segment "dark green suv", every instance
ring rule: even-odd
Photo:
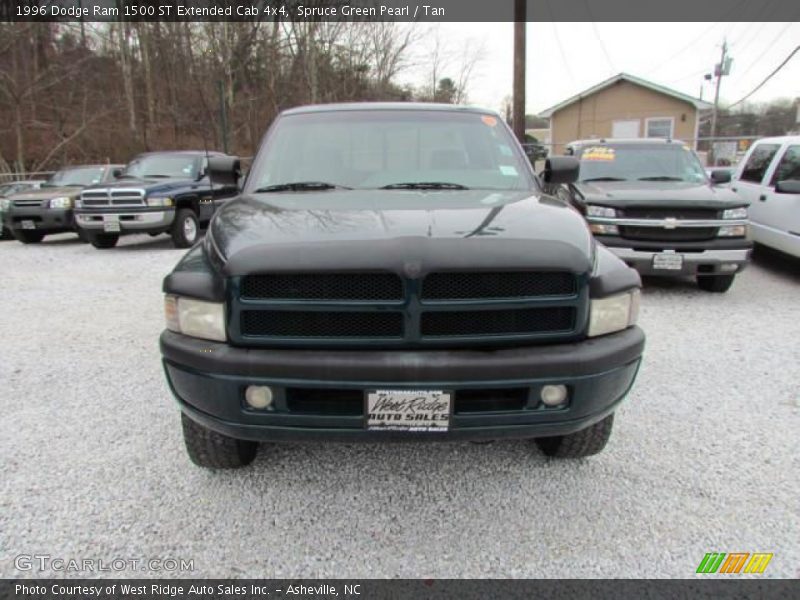
[[[192,461],[206,467],[236,467],[252,461],[259,442],[289,440],[488,440],[500,438],[534,438],[548,456],[579,457],[599,453],[610,436],[613,413],[634,382],[644,345],[644,333],[636,326],[640,276],[594,240],[580,214],[560,200],[545,195],[521,147],[497,113],[472,108],[412,104],[354,104],[298,108],[281,114],[265,137],[240,196],[227,204],[214,216],[204,242],[191,248],[164,282],[167,329],[160,338],[166,379],[180,406],[187,449]],[[573,180],[578,170],[575,159],[562,157],[547,162],[543,178],[553,185]],[[208,165],[215,180],[236,181],[239,167],[231,158],[215,158]]]

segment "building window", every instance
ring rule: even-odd
[[[657,138],[673,138],[674,117],[666,117],[664,118],[650,118],[646,119],[646,137]]]

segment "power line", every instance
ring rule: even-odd
[[[552,10],[550,5],[549,0],[545,0],[545,5],[548,12],[556,40],[565,68],[573,86],[575,85],[575,79],[571,70],[564,51],[553,16]]]
[[[789,22],[780,32],[776,38],[772,38],[764,50],[744,71],[739,74],[739,79],[745,76],[754,66],[760,62],[760,61],[769,50],[773,48],[775,44],[785,33],[794,23]]]
[[[614,66],[614,64],[610,57],[610,55],[602,38],[600,35],[598,27],[589,5],[588,0],[583,0],[585,7],[590,18],[590,22],[595,36],[604,54],[612,73],[616,73],[617,71]]]
[[[711,31],[726,22],[728,17],[739,13],[739,9],[750,2],[752,0],[741,0],[737,4],[724,15],[722,17],[720,21],[715,23],[706,29],[687,44],[653,69],[649,70],[645,75],[649,75],[659,70],[670,62],[700,41],[703,41]]]
[[[773,71],[755,88],[745,96],[736,102],[728,106],[728,109],[732,108],[737,105],[740,104],[755,93],[786,65],[800,49],[800,44],[783,60],[783,62]]]

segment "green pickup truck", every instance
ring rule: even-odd
[[[268,131],[239,196],[216,212],[203,243],[194,246],[164,280],[166,327],[160,341],[166,380],[182,411],[183,432],[189,456],[198,465],[214,468],[243,466],[253,460],[259,443],[287,440],[453,440],[534,439],[549,456],[584,457],[601,451],[610,437],[614,413],[635,380],[644,347],[644,334],[637,324],[640,276],[594,240],[582,217],[564,201],[542,194],[542,185],[512,133],[496,113],[472,108],[408,103],[330,105],[298,108],[282,113]],[[573,181],[579,167],[574,157],[550,158],[541,178],[552,185]],[[208,162],[213,180],[237,181],[238,160],[218,156]]]

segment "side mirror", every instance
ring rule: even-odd
[[[713,184],[718,184],[729,183],[732,179],[731,172],[723,169],[711,171],[710,178]]]
[[[239,157],[223,156],[213,156],[208,159],[208,163],[207,172],[212,183],[219,183],[229,185],[237,185],[241,174],[241,165]]]
[[[777,193],[792,194],[800,194],[800,180],[792,179],[788,180],[783,180],[776,183],[775,190]]]
[[[552,184],[564,184],[573,183],[578,180],[578,176],[580,163],[577,158],[564,156],[546,158],[545,167],[542,176],[545,183]]]
[[[112,173],[113,178],[118,179],[122,176],[123,172],[122,168],[117,167],[113,169],[111,175]]]

